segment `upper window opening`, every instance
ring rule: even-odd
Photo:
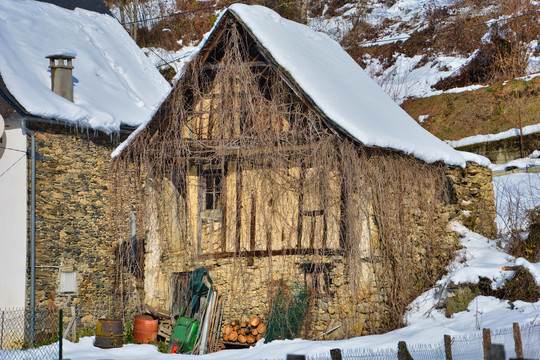
[[[220,209],[221,203],[220,201],[221,197],[221,189],[222,175],[221,170],[214,169],[203,171],[202,176],[203,204],[204,210],[211,210]]]

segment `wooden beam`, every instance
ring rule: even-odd
[[[270,66],[268,63],[264,62],[248,62],[240,64],[240,66],[245,67],[255,68],[260,67],[266,67]],[[216,64],[207,64],[202,66],[203,71],[204,70],[210,70],[221,69],[226,68],[227,65],[222,63],[218,63]]]
[[[240,257],[264,257],[284,255],[319,255],[326,256],[345,255],[345,251],[340,249],[309,249],[301,248],[303,249],[294,248],[292,249],[270,250],[240,251],[238,252],[229,252],[209,254],[203,254],[197,258],[204,260],[205,259],[218,259]]]
[[[235,251],[238,252],[240,251],[241,237],[241,222],[242,200],[242,173],[237,161],[236,172],[236,223],[235,246]]]
[[[221,194],[222,198],[222,208],[221,231],[221,251],[226,253],[227,249],[226,247],[227,233],[227,180],[228,176],[227,172],[227,168],[224,164],[222,174]],[[223,160],[223,165],[225,162]]]
[[[255,251],[256,241],[256,197],[254,193],[253,193],[251,197],[251,208],[250,235],[250,251]]]
[[[302,246],[303,219],[303,198],[304,184],[305,170],[303,164],[300,167],[299,189],[300,189],[298,197],[298,208],[297,231],[297,247],[299,250]]]

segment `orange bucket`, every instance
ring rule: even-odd
[[[135,342],[141,343],[157,342],[158,324],[158,320],[148,315],[137,315],[134,319],[133,333]]]

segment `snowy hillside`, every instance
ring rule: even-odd
[[[303,12],[300,2],[283,2],[271,0],[257,2],[273,9],[284,17],[297,21],[306,21],[311,28],[325,33],[340,43],[349,54],[400,104],[406,97],[427,97],[452,88],[476,89],[481,84],[499,79],[505,79],[540,72],[540,4],[536,1],[496,0],[377,0],[331,1],[311,0],[307,2],[307,18]],[[210,28],[217,15],[226,3],[213,1],[188,2],[167,0],[154,0],[147,2],[139,2],[134,12],[128,6],[123,12],[118,8],[113,8],[113,12],[118,19],[123,19],[129,28],[137,24],[146,30],[140,31],[138,41],[157,66],[171,67],[178,72],[187,55]]]
[[[324,32],[338,40],[357,60],[398,103],[409,97],[425,97],[442,93],[432,87],[441,80],[459,74],[460,70],[474,59],[482,57],[484,62],[488,60],[480,48],[487,48],[495,37],[503,32],[510,42],[520,42],[520,52],[526,63],[520,75],[535,73],[540,71],[540,59],[539,32],[532,33],[530,37],[524,36],[521,25],[516,23],[522,19],[517,15],[538,26],[538,2],[522,2],[520,7],[509,7],[509,1],[492,2],[488,1],[447,0],[413,0],[381,1],[369,0],[347,3],[340,8],[330,12],[326,4],[319,16],[310,18],[309,25],[316,30]]]

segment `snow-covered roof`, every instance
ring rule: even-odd
[[[71,10],[48,3],[30,0],[1,0],[0,5],[0,75],[8,91],[25,112],[34,116],[53,119],[80,127],[86,127],[110,133],[119,130],[121,124],[137,126],[145,122],[152,114],[170,88],[168,84],[118,22],[112,16],[79,8]],[[70,54],[77,54],[73,61],[74,99],[73,103],[51,92],[51,74],[46,57],[60,49],[68,49]]]
[[[414,156],[429,163],[441,161],[450,165],[465,166],[465,160],[459,153],[420,126],[381,89],[341,47],[338,43],[325,34],[317,32],[304,25],[283,18],[273,11],[265,7],[234,4],[229,8],[250,31],[273,58],[294,80],[328,118],[350,135],[365,145],[395,149]]]
[[[506,131],[494,134],[479,135],[475,135],[460,139],[454,141],[448,140],[445,142],[454,148],[464,147],[465,146],[489,142],[492,142],[520,136],[520,130],[516,128],[513,128]],[[540,123],[523,127],[521,133],[524,135],[528,135],[538,133],[540,133]]]

